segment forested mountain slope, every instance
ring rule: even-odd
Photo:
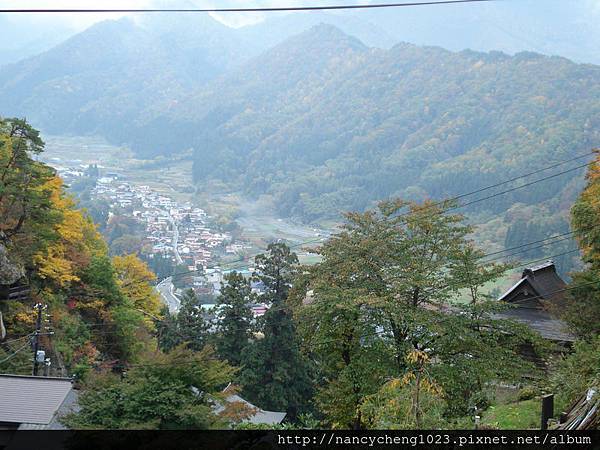
[[[318,25],[254,57],[261,47],[254,38],[240,39],[249,29],[236,33],[207,16],[206,23],[167,21],[137,23],[127,19],[101,23],[44,54],[0,70],[1,110],[33,118],[51,133],[99,133],[113,142],[129,144],[143,159],[194,148],[194,175],[201,189],[213,178],[253,196],[272,194],[280,214],[311,221],[339,218],[340,211],[363,209],[379,199],[395,196],[417,199],[445,197],[486,186],[589,151],[600,143],[600,67],[575,63],[563,58],[523,52],[513,56],[498,52],[452,52],[436,47],[420,47],[402,42],[388,50],[369,47],[331,25]],[[474,205],[468,211],[479,224],[498,219],[491,242],[513,244],[543,238],[548,231],[565,232],[567,209],[581,187],[583,169]],[[196,34],[187,33],[197,23]]]
[[[0,94],[2,101],[0,112],[10,115],[25,116],[42,125],[45,130],[54,133],[71,133],[75,134],[96,133],[108,136],[111,140],[121,142],[128,138],[128,131],[143,115],[145,110],[155,104],[175,104],[177,100],[246,58],[243,45],[225,26],[206,15],[201,15],[187,19],[166,15],[160,18],[146,17],[142,22],[127,18],[99,23],[46,52],[0,69]]]
[[[195,178],[201,183],[212,177],[239,183],[252,194],[270,193],[277,196],[280,213],[312,220],[335,215],[342,209],[362,209],[375,200],[394,195],[417,198],[448,196],[484,186],[584,153],[600,142],[600,67],[575,64],[565,59],[523,52],[513,57],[501,53],[451,52],[438,48],[399,44],[388,51],[371,49],[333,27],[322,25],[291,39],[214,82],[161,116],[147,129],[137,133],[136,149],[142,153],[153,147],[160,122],[166,126],[160,132],[171,151],[195,147]],[[535,204],[575,193],[569,182],[575,173],[506,195],[482,206],[494,214],[505,210],[516,202]],[[165,137],[164,129],[177,130]]]

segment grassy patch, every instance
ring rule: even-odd
[[[539,399],[532,399],[519,402],[507,404],[490,406],[490,408],[484,412],[482,419],[482,424],[502,429],[539,429],[540,425],[541,403]]]
[[[498,396],[496,400],[500,400],[502,403],[490,406],[482,415],[481,421],[482,425],[501,429],[539,429],[541,417],[541,398],[537,397],[532,399],[519,401],[503,402]],[[559,395],[555,395],[554,414],[556,419],[567,406],[566,399]],[[504,401],[509,401],[514,399],[517,394],[503,394]]]

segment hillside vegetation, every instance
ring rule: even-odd
[[[170,144],[175,150],[179,139],[195,148],[194,175],[199,183],[213,176],[238,184],[253,194],[271,193],[277,196],[279,212],[309,221],[336,215],[339,210],[363,209],[378,199],[396,196],[415,198],[440,198],[488,185],[587,151],[599,142],[600,92],[600,67],[573,64],[567,60],[525,53],[512,57],[499,53],[450,52],[437,48],[421,48],[402,43],[388,51],[370,49],[331,26],[319,26],[273,49],[230,75],[223,77],[158,120],[167,129],[177,130]],[[553,199],[555,208],[575,196],[576,189],[569,182],[577,173],[506,196],[483,205],[484,211],[497,214],[518,202],[534,205]],[[148,141],[136,143],[141,152],[156,138],[148,129]]]

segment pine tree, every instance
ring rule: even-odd
[[[163,310],[164,318],[158,331],[160,336],[159,345],[165,351],[169,351],[185,342],[191,350],[199,351],[203,349],[207,342],[209,325],[205,319],[197,298],[192,289],[188,289],[182,296],[180,309],[174,317],[165,309]]]
[[[234,366],[240,365],[243,352],[246,347],[251,336],[253,317],[250,304],[254,300],[254,295],[251,290],[250,281],[245,279],[242,275],[235,271],[225,276],[226,284],[217,300],[218,311],[217,316],[217,330],[216,345],[219,356]]]
[[[307,409],[312,395],[312,386],[307,363],[300,351],[295,327],[289,307],[286,302],[298,261],[297,257],[284,243],[269,244],[266,255],[260,255],[255,258],[257,271],[255,277],[266,285],[265,300],[270,301],[270,308],[263,317],[261,329],[264,337],[253,343],[243,355],[242,360],[243,369],[240,378],[243,389],[243,393],[248,400],[264,409],[286,411],[292,420],[301,412]]]

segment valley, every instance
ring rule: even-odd
[[[325,240],[331,233],[330,229],[302,224],[285,218],[277,217],[272,202],[265,198],[256,200],[243,197],[237,192],[219,191],[219,186],[212,186],[212,191],[204,191],[196,192],[191,176],[192,164],[189,158],[184,155],[175,159],[159,158],[145,160],[137,159],[129,149],[112,145],[98,137],[47,136],[43,160],[53,167],[74,166],[80,170],[91,165],[97,165],[101,174],[111,173],[119,176],[119,180],[127,181],[135,186],[146,186],[160,195],[170,198],[179,203],[189,203],[205,210],[211,215],[214,222],[223,224],[235,221],[241,228],[238,237],[241,241],[248,242],[251,247],[245,250],[248,255],[253,255],[263,250],[268,243],[280,239],[294,246],[302,262],[310,263],[318,260],[315,255],[305,251],[302,247],[312,247]],[[234,261],[239,257],[224,257],[223,263]],[[236,263],[242,267],[245,263]]]

